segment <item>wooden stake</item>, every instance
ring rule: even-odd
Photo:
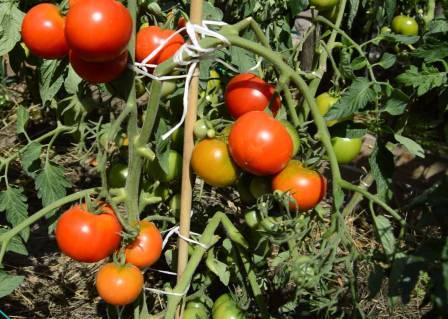
[[[199,67],[197,67],[194,72],[189,88],[188,107],[184,128],[184,137],[183,158],[182,173],[181,196],[180,225],[179,231],[182,236],[189,237],[190,227],[190,215],[192,203],[192,194],[193,182],[191,178],[190,165],[192,151],[194,146],[193,133],[193,129],[197,116],[197,107],[199,91]],[[178,258],[177,277],[179,281],[185,269],[188,259],[188,242],[180,238],[178,239]],[[203,0],[192,0],[190,10],[190,21],[194,24],[201,24],[202,20],[203,6]],[[181,318],[179,310],[175,318]]]

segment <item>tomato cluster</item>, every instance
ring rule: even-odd
[[[114,0],[71,0],[66,17],[62,16],[59,9],[56,5],[45,3],[36,5],[25,15],[22,25],[22,38],[25,45],[34,54],[45,59],[61,59],[68,55],[71,66],[81,78],[91,83],[102,83],[109,82],[117,78],[123,73],[127,66],[129,58],[127,47],[132,33],[133,24],[131,16],[128,10],[121,2]],[[143,27],[138,33],[136,45],[136,59],[140,62],[173,34],[173,30],[163,30],[156,26]],[[158,64],[170,58],[184,43],[182,36],[175,34],[166,44],[148,63]]]

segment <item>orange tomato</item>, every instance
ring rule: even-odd
[[[140,221],[140,229],[139,233],[137,237],[131,244],[127,246],[125,250],[126,262],[134,265],[141,268],[148,267],[152,265],[160,258],[162,251],[162,246],[163,240],[159,230],[154,223],[147,221]]]

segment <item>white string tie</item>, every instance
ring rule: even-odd
[[[144,287],[144,290],[150,291],[154,293],[168,295],[178,296],[181,297],[187,294],[188,291],[190,287],[189,285],[185,290],[184,292],[180,293],[175,292],[171,292],[163,290],[152,288],[150,288]]]

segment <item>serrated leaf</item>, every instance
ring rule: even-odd
[[[385,52],[382,56],[381,59],[378,63],[383,69],[388,69],[394,65],[397,59],[395,55]]]
[[[408,150],[409,152],[415,156],[422,157],[420,158],[425,158],[425,155],[424,150],[418,143],[411,139],[398,134],[394,134],[394,138]]]
[[[374,101],[376,96],[375,92],[372,87],[372,83],[365,78],[356,78],[348,89],[344,93],[340,99],[330,108],[328,112],[325,116],[326,120],[331,120],[349,117],[356,112],[360,111],[366,107],[368,103]]]
[[[15,47],[16,43],[20,41],[21,37],[21,27],[24,13],[18,9],[16,5],[6,2],[0,3],[0,57],[6,54],[9,52]]]
[[[36,142],[32,142],[26,146],[20,154],[21,163],[22,167],[26,173],[30,176],[34,178],[35,177],[35,173],[39,168],[40,170],[40,158],[42,147],[42,145]]]
[[[350,9],[347,22],[348,28],[350,30],[351,30],[354,19],[355,18],[358,11],[359,5],[359,0],[350,0]]]
[[[221,21],[223,17],[223,13],[221,10],[221,9],[215,7],[209,2],[204,2],[203,7],[203,19],[206,20]]]
[[[6,212],[6,218],[9,223],[13,226],[17,225],[28,217],[28,208],[27,199],[25,195],[23,194],[24,190],[22,187],[16,187],[8,186],[5,191],[0,192],[0,212]],[[20,232],[22,237],[25,241],[28,240],[29,234],[29,229],[28,227]]]
[[[369,157],[369,164],[371,169],[371,173],[375,180],[376,184],[376,188],[379,196],[383,199],[385,199],[387,193],[390,188],[390,180],[394,169],[394,165],[393,158],[391,154],[385,147],[384,143],[377,143],[373,151]]]
[[[446,42],[443,42],[439,43],[431,44],[433,43],[427,43],[422,46],[417,47],[414,51],[410,52],[410,56],[417,57],[423,59],[427,63],[431,63],[441,59],[445,59],[448,55],[448,46]]]
[[[341,51],[339,64],[339,68],[342,75],[345,79],[349,79],[350,80],[355,78],[352,67],[351,62],[351,60],[352,50],[344,47]]]
[[[425,35],[425,37],[432,34],[439,33],[447,33],[448,31],[448,22],[446,19],[440,18],[439,18],[432,20],[428,25],[428,31]]]
[[[236,46],[231,46],[230,49],[231,63],[236,66],[240,72],[245,72],[255,65],[256,65],[256,60],[255,55],[243,49]]]
[[[229,284],[230,276],[230,272],[229,272],[226,264],[220,261],[213,257],[214,256],[210,253],[209,253],[207,258],[206,259],[206,264],[209,270],[213,272],[219,278],[222,283],[226,286]]]
[[[65,90],[70,94],[77,94],[79,85],[82,81],[81,77],[75,72],[71,65],[69,65],[67,77],[65,78],[64,85]]]
[[[396,0],[386,0],[385,3],[384,11],[386,15],[387,19],[387,24],[389,24],[394,16],[394,15],[396,8]]]
[[[20,236],[14,236],[9,242],[6,251],[10,251],[19,254],[24,255],[28,255],[28,252]],[[8,231],[9,229],[0,228],[0,236]]]
[[[43,206],[47,206],[57,200],[67,195],[65,190],[71,186],[70,182],[65,178],[64,173],[64,168],[54,164],[47,162],[37,176],[35,180],[35,184],[38,196],[42,201]],[[46,216],[51,217],[51,214]]]
[[[440,72],[437,68],[433,67],[424,67],[420,72],[417,67],[412,64],[409,69],[405,71],[405,73],[400,74],[396,79],[399,83],[405,86],[412,87],[417,90],[417,95],[421,96],[425,94],[432,89],[437,88],[447,83],[447,72]]]
[[[390,94],[390,98],[387,101],[385,107],[385,111],[394,116],[403,114],[406,108],[409,101],[409,97],[403,92],[402,91],[394,88]]]
[[[419,41],[420,37],[418,36],[407,36],[393,33],[389,32],[391,33],[386,33],[382,34],[384,40],[388,42],[403,44],[411,45],[414,44]]]
[[[358,70],[362,69],[367,65],[367,61],[365,57],[358,57],[352,60],[351,66],[353,70]]]
[[[64,63],[60,60],[45,60],[42,64],[39,69],[39,90],[42,101],[44,104],[49,101],[53,99],[64,84],[64,73],[65,67]]]
[[[382,245],[387,256],[391,256],[394,254],[396,241],[393,232],[393,228],[389,220],[385,217],[381,215],[374,215],[373,218],[378,236]]]
[[[8,295],[20,285],[23,281],[25,277],[23,276],[19,276],[7,274],[6,272],[0,271],[0,298],[4,297]]]
[[[24,133],[29,119],[29,113],[27,109],[21,105],[19,106],[18,106],[16,111],[17,117],[16,128],[17,134],[19,134]]]

